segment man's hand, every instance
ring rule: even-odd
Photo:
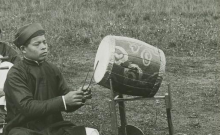
[[[85,104],[83,102],[83,92],[81,91],[71,91],[64,96],[66,105],[69,106],[77,106]]]
[[[78,91],[82,91],[83,93],[83,97],[84,95],[83,99],[85,99],[83,100],[90,99],[92,98],[91,89],[89,87],[89,85],[87,85],[82,88],[81,86],[78,90]]]

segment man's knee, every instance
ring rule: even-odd
[[[21,129],[19,128],[14,128],[11,130],[10,131],[8,135],[20,135],[22,134],[27,135],[23,133],[25,132]]]
[[[12,131],[11,129],[8,135],[41,135],[41,134],[35,131],[28,129],[20,127],[15,127],[17,128],[13,128]]]

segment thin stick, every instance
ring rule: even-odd
[[[131,101],[138,100],[152,100],[159,99],[163,99],[166,97],[164,96],[155,96],[150,98],[140,97],[133,97],[121,98],[118,97],[113,99],[117,102]]]
[[[91,78],[87,89],[89,88],[93,79],[96,69],[98,65],[99,61],[96,63],[96,64],[93,74]],[[88,72],[85,79],[83,84],[81,88],[82,91],[83,89],[83,88],[85,85],[86,81],[88,77],[89,71]]]
[[[99,61],[96,63],[96,64],[93,74],[89,83],[88,89],[89,88],[93,79],[96,69],[98,65]]]
[[[0,67],[0,70],[10,69],[9,68],[8,66],[3,66],[5,67]]]
[[[3,57],[0,57],[0,60],[6,60],[10,58],[7,56]]]
[[[89,72],[90,71],[88,71],[85,79],[83,85],[82,84],[81,90],[83,90],[83,88],[85,85]]]

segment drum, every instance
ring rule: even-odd
[[[165,66],[166,62],[165,57],[163,51],[153,46],[139,40],[131,38],[118,36],[106,36],[101,42],[97,51],[95,59],[94,68],[95,69],[94,74],[94,79],[96,83],[107,88],[110,88],[110,79],[112,80],[113,90],[122,94],[137,96],[152,97],[156,94],[162,82],[163,76],[165,72]]]

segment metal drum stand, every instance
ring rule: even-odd
[[[169,130],[169,135],[173,135],[174,133],[172,121],[171,112],[172,107],[171,94],[171,87],[169,83],[168,88],[168,93],[165,93],[165,96],[155,96],[151,98],[141,97],[135,97],[123,98],[123,96],[122,94],[118,94],[117,96],[116,92],[113,89],[112,81],[110,78],[110,86],[111,94],[111,98],[109,101],[109,105],[111,117],[111,124],[112,130],[111,128],[112,134],[113,135],[144,135],[144,133],[138,128],[134,126],[130,125],[127,124],[125,108],[125,104],[124,103],[125,101],[144,100],[155,100],[164,99],[165,101],[167,117],[168,126]],[[121,125],[122,126],[118,127],[116,111],[116,106],[117,102],[119,106],[119,111],[120,117]]]

